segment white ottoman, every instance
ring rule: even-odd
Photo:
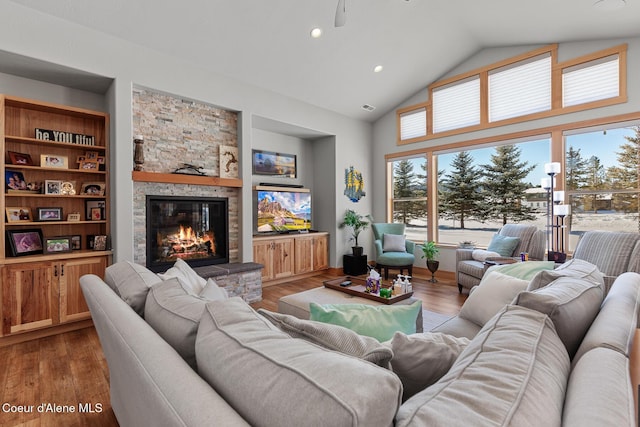
[[[355,296],[331,289],[320,287],[297,293],[285,296],[279,299],[278,304],[278,312],[291,315],[298,318],[308,320],[310,317],[309,303],[313,302],[319,304],[364,304],[377,306],[384,304],[371,300]],[[423,332],[423,315],[421,309],[416,320],[416,332]],[[398,302],[394,304],[411,304],[417,300],[413,297]]]

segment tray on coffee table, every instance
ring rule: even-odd
[[[395,295],[390,298],[381,297],[377,294],[369,293],[365,292],[366,280],[358,277],[346,276],[322,282],[326,288],[333,289],[345,293],[389,305],[410,298],[413,294],[413,292],[409,292],[398,295]],[[347,281],[351,281],[351,285],[347,286],[340,286],[341,282]]]

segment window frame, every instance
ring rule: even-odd
[[[419,108],[426,108],[427,116],[427,134],[422,137],[418,137],[405,140],[400,140],[400,130],[397,131],[397,146],[426,141],[443,137],[487,129],[554,116],[627,102],[627,45],[626,43],[558,63],[558,44],[551,44],[499,62],[435,82],[427,87],[427,101],[422,103],[404,107],[396,111],[398,127],[400,120],[400,114]],[[551,54],[551,110],[538,112],[491,122],[489,120],[488,89],[488,74],[495,70],[525,61],[544,54]],[[562,74],[564,69],[617,54],[619,58],[619,96],[566,107],[562,107]],[[433,128],[433,90],[448,85],[459,83],[475,76],[480,76],[480,124],[434,133]]]

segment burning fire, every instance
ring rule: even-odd
[[[180,226],[178,233],[163,235],[158,232],[158,243],[164,258],[174,259],[178,257],[183,258],[198,258],[208,256],[215,253],[215,239],[212,233],[208,232],[199,235],[190,227]]]

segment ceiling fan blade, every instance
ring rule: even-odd
[[[336,11],[335,20],[335,27],[341,27],[345,25],[346,21],[346,8],[345,1],[347,0],[339,0],[338,3]]]

